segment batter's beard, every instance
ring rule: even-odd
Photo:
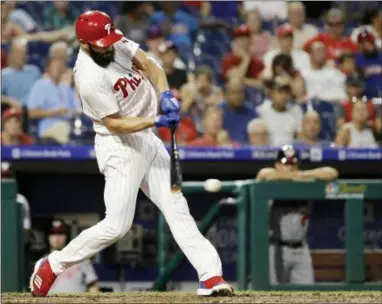
[[[113,47],[111,51],[104,53],[99,53],[93,50],[91,46],[89,44],[89,54],[95,63],[104,68],[108,67],[114,60],[115,58],[115,50]]]

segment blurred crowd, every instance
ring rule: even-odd
[[[380,2],[331,2],[239,1],[211,2],[195,1],[173,2],[90,2],[76,1],[30,2],[2,1],[1,6],[2,130],[1,141],[3,145],[58,144],[90,144],[93,140],[92,122],[83,115],[73,81],[72,69],[78,49],[73,24],[83,10],[98,9],[112,15],[116,25],[127,38],[140,43],[141,47],[162,66],[167,75],[170,86],[181,103],[182,118],[176,134],[179,144],[193,146],[214,146],[235,147],[250,145],[258,147],[291,144],[306,146],[377,147],[382,141],[382,6]],[[170,131],[161,127],[157,133],[165,142],[170,140]]]

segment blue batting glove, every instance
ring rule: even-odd
[[[155,119],[154,125],[158,128],[163,127],[171,128],[174,124],[176,126],[179,124],[180,118],[179,114],[175,113],[168,113],[170,114],[162,115],[158,115]]]
[[[179,101],[176,99],[171,91],[172,90],[166,90],[160,94],[161,105],[161,109],[164,114],[175,113],[179,113],[180,109],[179,105]]]

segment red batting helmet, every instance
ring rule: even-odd
[[[75,25],[77,37],[78,39],[96,46],[101,47],[106,47],[110,46],[121,39],[123,35],[120,31],[116,29],[112,20],[109,15],[100,11],[95,10],[91,11],[88,11],[80,15],[76,21]]]

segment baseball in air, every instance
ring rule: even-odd
[[[219,192],[221,188],[222,184],[220,180],[216,179],[209,179],[205,181],[204,186],[205,191],[210,192]]]

